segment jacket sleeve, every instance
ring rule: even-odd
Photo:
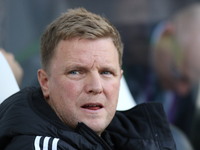
[[[35,150],[34,147],[33,141],[34,143],[35,136],[26,136],[22,135],[20,136],[21,135],[13,137],[9,143],[5,148],[5,150],[15,150],[13,149],[17,150],[24,149],[31,150]]]
[[[34,136],[22,135],[18,135],[20,136],[15,136],[10,142],[4,150],[78,150],[78,148],[76,146],[66,142],[58,138],[51,137],[47,136]]]
[[[138,105],[137,106],[127,111],[125,111],[117,112],[113,120],[108,128],[108,132],[109,132],[113,141],[116,150],[124,150],[122,149],[131,150],[166,150],[176,150],[176,148],[174,140],[170,130],[169,125],[164,112],[162,105],[158,103],[146,103]]]

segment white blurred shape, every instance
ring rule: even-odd
[[[0,104],[7,98],[13,94],[19,91],[19,87],[12,71],[6,59],[2,53],[0,51],[0,71],[1,69],[0,74]]]
[[[128,110],[135,106],[136,104],[134,99],[131,94],[125,79],[124,76],[123,76],[121,80],[120,90],[119,93],[119,97],[118,101],[117,110],[120,111]]]

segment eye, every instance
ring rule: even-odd
[[[76,70],[73,70],[69,72],[69,74],[74,75],[80,74],[80,71]]]
[[[104,75],[112,75],[114,74],[110,71],[102,71],[101,74]]]
[[[103,71],[102,74],[111,74],[111,72],[107,71]]]

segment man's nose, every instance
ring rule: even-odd
[[[102,84],[101,75],[99,73],[95,72],[96,73],[90,73],[92,74],[88,75],[86,82],[86,91],[87,93],[98,94],[102,93],[103,89]]]

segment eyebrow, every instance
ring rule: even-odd
[[[81,63],[74,63],[70,64],[70,62],[65,68],[65,70],[72,69],[77,69],[77,70],[81,69],[86,70],[90,70],[90,66],[89,68],[88,66]],[[106,64],[107,65],[100,66],[99,69],[102,70],[109,70],[115,72],[117,71],[115,70],[117,70],[115,66]]]

